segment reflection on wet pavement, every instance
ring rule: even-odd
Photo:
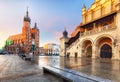
[[[60,82],[60,79],[56,77],[49,74],[44,74],[42,69],[37,65],[34,64],[29,61],[26,61],[20,58],[19,56],[15,55],[0,55],[0,82]]]
[[[39,59],[39,66],[44,65],[55,66],[63,68],[66,68],[78,71],[79,72],[85,73],[91,75],[97,76],[108,79],[113,80],[119,82],[120,82],[120,77],[119,79],[120,73],[120,62],[119,60],[103,59],[95,58],[97,59],[85,58],[70,58],[64,59],[64,57],[54,56],[44,57],[46,56],[40,56]]]

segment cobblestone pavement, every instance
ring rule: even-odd
[[[88,58],[72,58],[64,59],[64,57],[57,57],[53,56],[55,57],[40,57],[39,62],[40,67],[41,65],[45,65],[46,63],[46,65],[55,66],[62,68],[65,68],[75,70],[79,72],[80,72],[90,75],[96,76],[107,79],[112,80],[116,82],[120,82],[120,60],[115,60],[104,58],[94,58],[96,59]]]
[[[0,55],[0,82],[60,82],[60,79],[54,76],[48,74],[44,74],[43,71],[40,66],[34,64],[29,61],[22,60],[19,56],[15,55]]]

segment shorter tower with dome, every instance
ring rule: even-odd
[[[63,35],[60,39],[60,56],[65,56],[65,47],[66,45],[65,44],[69,39],[67,30],[65,29],[63,33]]]

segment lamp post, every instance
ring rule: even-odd
[[[32,48],[33,60],[34,63],[34,56],[35,52],[34,54],[35,48],[35,43],[33,39],[32,42]]]

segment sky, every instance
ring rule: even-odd
[[[62,37],[62,33],[65,29],[68,31],[69,35],[73,32],[77,25],[78,26],[82,20],[82,18],[81,13],[82,15],[82,8],[85,3],[87,9],[88,8],[89,8],[94,1],[95,0],[0,0],[0,49],[4,44],[5,40],[11,35],[17,34],[22,32],[23,23],[23,19],[25,15],[28,6],[29,15],[31,19],[31,28],[33,27],[35,22],[37,23],[37,27],[39,28],[40,32],[40,46],[42,46],[47,43],[55,43],[59,44],[59,38]]]

